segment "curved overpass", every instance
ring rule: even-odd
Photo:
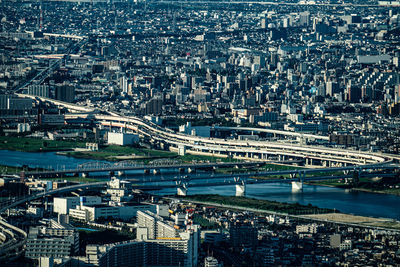
[[[76,112],[91,112],[86,114],[77,113],[73,113],[65,115],[65,119],[83,119],[94,120],[104,125],[110,125],[118,127],[124,127],[133,130],[155,142],[166,144],[173,150],[177,151],[181,147],[185,148],[187,153],[192,154],[239,158],[240,159],[258,160],[267,161],[278,156],[282,161],[286,158],[302,159],[306,160],[306,164],[313,165],[316,163],[324,167],[328,167],[352,165],[360,165],[382,163],[394,161],[399,162],[400,156],[378,153],[356,151],[354,150],[339,149],[317,146],[309,146],[289,144],[278,142],[254,141],[229,140],[217,138],[208,138],[177,133],[169,129],[161,127],[155,124],[137,117],[128,117],[113,113],[108,113],[112,115],[94,114],[95,109],[42,97],[19,94],[22,97],[26,97],[52,103],[58,106],[63,107]],[[325,139],[317,135],[309,135],[285,131],[276,132],[273,130],[258,128],[237,128],[243,130],[272,131],[281,135],[301,136],[309,138]]]
[[[284,160],[287,157],[300,159],[304,159],[310,162],[314,160],[319,162],[324,167],[332,166],[355,165],[382,163],[400,160],[399,156],[377,153],[364,152],[351,150],[338,149],[316,146],[310,146],[287,144],[279,142],[253,141],[229,140],[217,138],[208,138],[177,133],[136,117],[128,117],[113,115],[89,114],[69,114],[64,117],[67,119],[88,119],[95,120],[106,126],[124,127],[137,132],[149,138],[154,141],[167,144],[171,146],[172,150],[176,150],[180,147],[185,147],[188,154],[211,155],[225,157],[230,157],[257,160],[267,160],[277,156]]]
[[[26,242],[27,236],[26,232],[8,223],[1,218],[0,219],[0,262],[4,262],[9,261],[16,259],[22,255],[23,251],[23,246]]]
[[[294,132],[279,130],[270,129],[264,128],[244,127],[235,127],[217,126],[212,127],[216,130],[237,130],[244,131],[257,132],[268,133],[277,135],[292,136],[302,138],[317,140],[322,140],[329,141],[329,137],[328,136],[324,136],[312,134]]]

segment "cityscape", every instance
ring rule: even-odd
[[[211,0],[0,0],[0,266],[21,267],[110,267],[147,266],[152,267],[295,266],[400,266],[400,1],[356,0],[221,1]]]

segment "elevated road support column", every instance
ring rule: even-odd
[[[305,178],[305,172],[303,171],[299,171],[298,173],[299,181],[293,181],[291,182],[292,186],[292,192],[298,192],[303,190],[303,185]],[[292,175],[290,175],[292,179],[295,178],[296,178],[296,174]]]
[[[177,195],[180,196],[185,196],[187,195],[188,187],[188,181],[184,179],[187,176],[183,177],[182,177],[176,181],[177,189]]]
[[[244,180],[239,177],[235,177],[234,180],[236,184],[235,186],[236,192],[235,196],[245,196],[246,194],[246,185],[245,180]]]

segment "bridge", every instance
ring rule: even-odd
[[[269,133],[275,135],[291,136],[301,138],[301,139],[320,140],[329,141],[329,137],[328,136],[324,136],[312,134],[295,132],[279,130],[269,129],[265,128],[245,127],[236,127],[218,126],[214,126],[211,128],[217,131],[223,130],[242,131],[254,132],[265,133]]]
[[[53,170],[45,170],[28,172],[22,173],[26,177],[40,177],[59,176],[65,174],[74,174],[81,173],[86,176],[94,172],[113,172],[117,171],[120,172],[131,170],[140,170],[146,173],[152,170],[154,173],[158,173],[162,169],[178,169],[181,171],[187,170],[189,173],[197,169],[205,169],[226,168],[233,167],[237,168],[242,167],[253,167],[260,166],[264,163],[252,162],[224,162],[208,163],[186,164],[178,163],[167,161],[158,161],[146,165],[128,161],[125,161],[112,164],[105,162],[90,162],[85,164],[79,165],[75,169]]]
[[[399,170],[399,166],[394,164],[372,164],[361,166],[352,166],[333,168],[319,169],[321,168],[258,172],[250,173],[224,174],[218,175],[206,175],[187,178],[172,179],[152,181],[151,176],[147,176],[148,179],[140,181],[136,179],[126,179],[138,183],[137,187],[144,190],[149,189],[155,190],[168,187],[176,187],[178,194],[183,195],[187,194],[189,187],[215,186],[228,185],[235,185],[237,196],[241,196],[246,194],[246,188],[247,184],[275,183],[280,182],[291,183],[294,191],[302,190],[303,182],[330,179],[342,179],[358,177],[391,177],[397,175],[395,172]],[[19,257],[23,252],[23,247],[26,241],[27,235],[24,231],[0,219],[0,227],[3,231],[0,234],[0,262],[5,260]],[[38,199],[62,193],[71,192],[78,189],[103,188],[108,181],[101,181],[103,182],[87,183],[74,185],[43,192],[12,201],[0,207],[0,214],[12,208],[32,201]],[[280,178],[285,175],[290,175],[290,178]],[[263,177],[263,179],[254,179],[258,177]],[[307,174],[315,174],[312,176],[307,176]],[[151,183],[159,183],[152,186]],[[190,183],[197,180],[200,182]],[[320,175],[322,171],[325,175]],[[340,176],[339,172],[344,172]],[[199,180],[206,180],[205,182]],[[328,174],[335,173],[332,175]],[[274,177],[279,176],[279,178]]]
[[[208,138],[177,133],[167,128],[161,127],[149,121],[133,116],[129,117],[110,112],[102,111],[102,113],[108,113],[109,115],[97,113],[95,109],[76,105],[42,97],[34,97],[22,94],[18,95],[22,97],[29,97],[41,101],[49,102],[59,107],[64,107],[77,113],[70,113],[65,115],[65,120],[72,123],[75,120],[85,120],[106,126],[123,128],[128,129],[137,133],[142,137],[150,141],[153,145],[176,152],[181,151],[188,154],[257,161],[284,160],[304,160],[306,166],[334,167],[338,167],[350,165],[361,165],[379,163],[400,162],[400,156],[389,154],[334,148],[322,146],[314,146],[291,144],[280,142],[256,141],[231,140],[219,138]],[[298,136],[299,133],[284,131],[278,131],[278,135]],[[300,137],[314,139],[323,138],[316,135],[300,135]],[[268,131],[274,132],[275,130],[260,128],[247,128],[247,130]],[[239,127],[238,130],[243,129]]]
[[[114,113],[76,105],[42,97],[31,96],[23,94],[17,94],[21,97],[29,97],[38,101],[49,102],[59,107],[63,107],[73,112],[65,115],[66,121],[81,120],[86,120],[113,127],[122,127],[138,133],[141,137],[149,140],[154,145],[162,147],[171,151],[183,151],[188,154],[213,156],[217,157],[250,160],[256,162],[267,162],[273,160],[304,160],[306,167],[313,167],[308,169],[282,171],[278,172],[266,172],[258,174],[241,174],[229,175],[235,179],[231,183],[236,185],[236,191],[239,196],[246,193],[246,183],[290,182],[294,190],[301,190],[304,181],[323,179],[339,179],[355,177],[386,176],[394,176],[399,167],[400,156],[396,155],[341,149],[319,146],[310,146],[290,144],[279,142],[231,140],[216,138],[209,138],[176,133],[170,129],[161,127],[149,121],[135,117],[127,117]],[[59,193],[71,191],[82,188],[103,187],[106,182],[74,185],[33,195],[19,200],[0,208],[0,212],[36,199]],[[249,180],[245,175],[277,176],[290,175],[289,179],[279,179]],[[175,186],[180,194],[186,194],[189,186],[187,181],[175,181]],[[316,175],[307,178],[306,174],[321,172],[327,173],[342,171],[343,175],[324,176]],[[5,246],[0,246],[0,256],[11,251]],[[207,184],[209,185],[227,184],[227,181],[215,181]],[[283,132],[276,133],[282,135],[298,136],[292,132],[288,133]],[[115,168],[103,166],[102,171],[116,170]],[[157,166],[158,169],[165,168],[173,168],[170,166]],[[100,171],[87,168],[79,171]],[[5,229],[9,226],[2,225],[1,229]],[[123,166],[119,166],[118,170],[123,170]],[[150,169],[157,169],[153,166],[149,166]],[[27,173],[27,175],[35,175],[35,173]],[[18,249],[20,248],[22,243],[18,243]],[[143,168],[143,166],[136,166],[135,168]],[[50,170],[47,174],[54,174]],[[192,186],[201,186],[200,183]],[[213,167],[213,165],[203,167]],[[388,170],[390,173],[383,172]],[[302,135],[306,138],[310,137]]]
[[[245,184],[282,183],[291,183],[294,191],[302,190],[304,182],[326,180],[351,179],[365,177],[395,177],[398,173],[400,166],[396,165],[381,165],[376,165],[355,166],[320,169],[321,168],[308,169],[300,168],[302,169],[271,171],[252,172],[229,174],[221,174],[190,176],[188,175],[171,179],[160,179],[148,177],[146,179],[138,180],[134,179],[135,183],[140,189],[150,189],[155,190],[167,187],[176,187],[178,194],[185,195],[189,186],[197,187],[202,186],[219,186],[232,184],[236,185],[236,191],[237,195],[244,195],[246,191]],[[199,183],[195,180],[205,180],[208,182]]]
[[[354,177],[354,173],[356,173],[358,177],[389,176],[394,176],[396,171],[400,171],[400,166],[395,164],[388,165],[372,164],[373,165],[358,166],[354,166],[320,169],[321,168],[307,169],[299,169],[289,170],[243,173],[198,176],[189,178],[188,181],[192,180],[205,179],[211,180],[233,178],[248,179],[255,179],[251,177],[260,177],[279,176],[290,175],[290,178],[278,178],[258,180],[250,183],[264,183],[289,182],[298,181],[298,182],[323,180],[330,179],[328,180],[336,179],[349,178]],[[9,209],[36,199],[61,193],[65,193],[80,189],[98,188],[107,185],[108,180],[99,182],[78,184],[38,193],[24,198],[18,199],[0,207],[0,213],[2,213]],[[148,183],[161,182],[176,181],[180,179],[152,180],[150,175],[148,179],[139,181],[135,178],[130,179],[126,179],[127,181],[138,182],[140,183],[139,188],[146,188],[145,184]],[[344,175],[337,175],[332,176],[331,173],[337,173],[342,171]],[[307,177],[307,174],[319,174],[313,176]],[[383,173],[383,171],[390,171],[390,173]],[[205,183],[202,185],[209,185],[209,183]],[[195,186],[199,186],[202,184],[195,184]],[[324,175],[321,174],[322,171]]]
[[[400,156],[386,154],[331,148],[320,146],[310,146],[289,144],[280,142],[252,141],[230,140],[215,138],[208,138],[183,134],[174,132],[138,118],[111,115],[93,114],[68,114],[65,119],[88,119],[97,121],[104,126],[121,127],[129,129],[138,133],[143,137],[149,138],[154,144],[158,144],[162,147],[167,147],[172,151],[177,152],[181,147],[187,154],[213,156],[218,157],[251,160],[257,161],[280,160],[305,160],[306,165],[326,167],[354,165],[360,165],[396,161],[400,160]]]

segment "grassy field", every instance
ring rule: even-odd
[[[18,173],[18,174],[22,171],[40,170],[45,170],[42,168],[30,168],[26,166],[22,167],[17,167],[4,165],[0,165],[0,173],[3,174],[14,174]]]
[[[99,151],[83,151],[69,152],[65,153],[65,155],[74,157],[79,158],[83,158],[101,160],[117,161],[118,160],[142,160],[152,158],[172,158],[177,156],[177,154],[172,152],[156,150],[147,149],[143,148],[138,148],[126,146],[109,145],[99,149]]]
[[[319,208],[315,206],[309,205],[301,205],[297,203],[283,203],[272,201],[243,197],[228,196],[212,195],[192,195],[184,197],[186,200],[201,201],[201,202],[212,203],[234,206],[248,208],[257,209],[267,211],[277,212],[290,214],[295,215],[303,214],[330,213],[334,211],[330,209]]]
[[[203,161],[208,162],[206,161],[213,162],[240,162],[241,160],[230,158],[225,158],[208,156],[200,155],[193,155],[187,154],[183,156],[178,156],[177,159],[181,160],[184,162]]]
[[[65,155],[80,158],[115,161],[128,159],[133,160],[148,161],[158,158],[170,158],[182,162],[190,163],[193,162],[239,162],[240,160],[228,158],[221,158],[209,156],[197,155],[191,155],[187,154],[183,156],[179,156],[177,153],[168,151],[156,150],[149,149],[145,148],[139,148],[124,146],[111,145],[100,148],[98,151],[76,151],[66,152]]]
[[[0,173],[3,174],[15,174],[20,172],[21,170],[22,172],[22,168],[20,168],[8,166],[1,165],[0,168]]]
[[[370,178],[365,178],[361,177],[357,184],[345,184],[344,181],[334,180],[317,181],[311,182],[307,182],[312,185],[329,186],[341,188],[350,189],[367,192],[378,193],[400,195],[400,183],[396,180],[390,181],[391,187],[382,185],[386,182],[380,180],[376,181]]]
[[[76,148],[80,148],[85,147],[85,143],[81,142],[67,141],[41,140],[43,139],[20,137],[8,137],[0,136],[0,150],[10,150],[28,152],[36,152],[57,151],[66,150]]]
[[[265,164],[263,167],[264,170],[265,168],[265,171],[279,171],[288,170],[303,169],[302,167],[296,166],[281,165],[277,164]]]
[[[106,180],[101,178],[83,177],[74,177],[70,176],[70,177],[61,177],[46,178],[42,178],[42,180],[57,181],[62,181],[66,180],[71,182],[88,183],[99,182],[104,181]]]

